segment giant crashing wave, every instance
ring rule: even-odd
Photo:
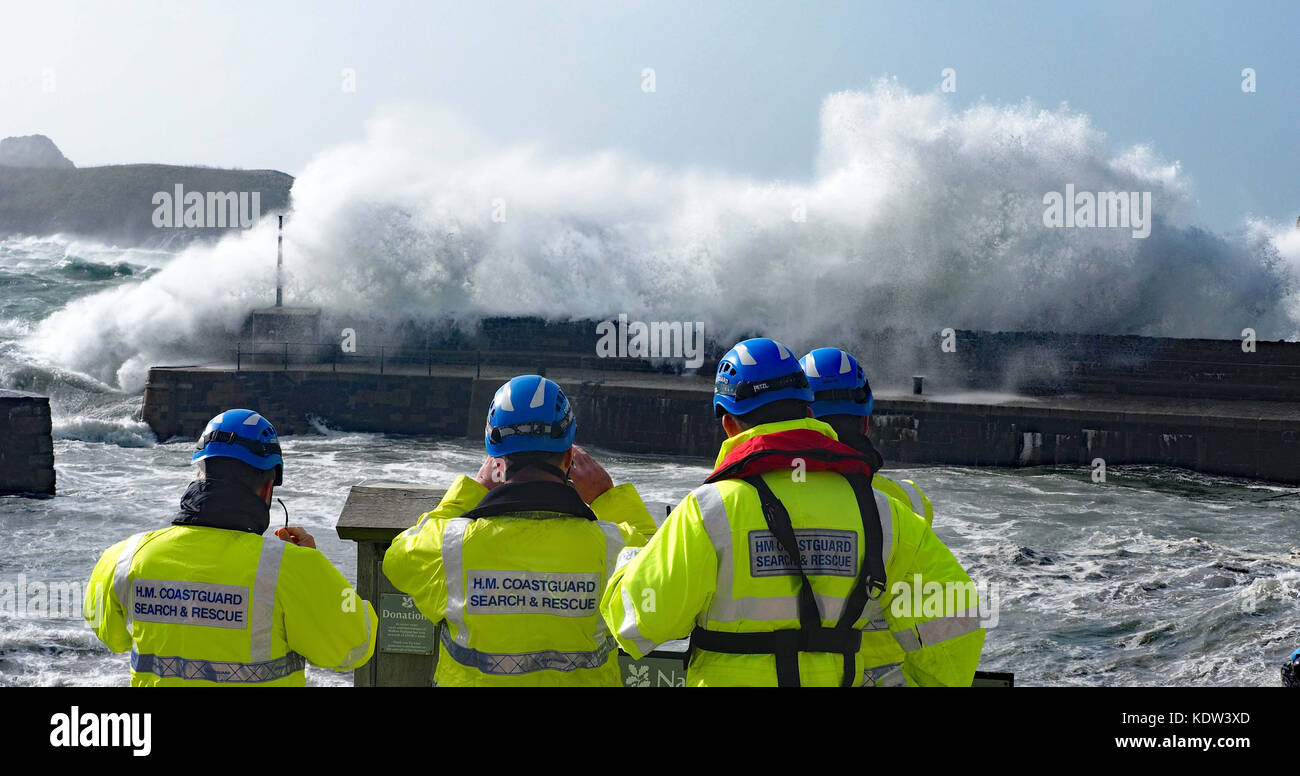
[[[470,323],[485,316],[535,315],[551,320],[595,319],[623,313],[635,320],[705,321],[711,340],[761,331],[801,349],[854,338],[867,330],[965,328],[1231,338],[1250,326],[1262,339],[1300,336],[1300,231],[1249,219],[1237,235],[1218,235],[1194,226],[1191,187],[1177,163],[1167,163],[1146,146],[1114,150],[1085,114],[1023,104],[954,108],[941,94],[914,94],[886,79],[870,89],[832,94],[823,101],[817,169],[808,182],[784,182],[649,165],[612,151],[568,158],[535,146],[499,147],[445,112],[415,108],[391,110],[369,122],[363,139],[321,153],[296,180],[286,234],[286,296],[295,303],[321,306],[333,322],[449,319]],[[149,278],[78,299],[44,320],[24,343],[33,353],[126,390],[139,390],[151,363],[215,355],[238,332],[249,309],[266,305],[273,282],[273,226],[266,220],[244,233],[187,249]],[[1129,229],[1044,227],[1044,195],[1069,185],[1082,192],[1152,192],[1151,235],[1137,240]]]

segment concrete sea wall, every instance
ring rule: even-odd
[[[991,405],[905,400],[879,401],[873,419],[873,437],[887,461],[984,466],[1089,465],[1099,458],[1107,464],[1158,464],[1185,468],[1200,472],[1300,484],[1300,410],[1269,406],[1263,402],[1242,403],[1213,401],[1184,403],[1182,408],[1147,398],[1128,402],[1091,398],[1027,404]]]
[[[1277,402],[1119,396],[1033,398],[988,404],[944,400],[940,397],[878,397],[872,434],[887,461],[981,466],[1088,465],[1100,457],[1107,464],[1160,464],[1219,474],[1300,484],[1300,404]],[[312,415],[341,430],[481,438],[487,407],[495,390],[513,371],[474,376],[473,368],[441,368],[433,374],[333,372],[328,368],[263,370],[169,367],[151,369],[142,417],[160,438],[196,438],[210,416],[223,409],[248,406],[266,414],[284,434],[311,432]],[[576,407],[580,442],[628,452],[713,457],[723,436],[710,408],[710,382],[704,378],[647,374],[611,375],[550,373],[565,389]]]
[[[142,417],[160,439],[197,437],[208,420],[222,409],[241,407],[257,409],[271,420],[282,434],[311,433],[313,416],[340,430],[425,435],[482,437],[484,420],[493,395],[508,375],[478,378],[451,374],[379,374],[371,372],[333,372],[326,370],[221,370],[205,368],[157,368],[150,370]],[[661,386],[650,376],[638,377],[625,386],[551,374],[569,394],[579,420],[580,441],[631,452],[711,456],[722,438],[704,389],[672,387],[673,378],[665,378]]]

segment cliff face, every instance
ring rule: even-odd
[[[0,166],[9,167],[55,169],[75,169],[74,163],[66,158],[49,137],[42,135],[32,135],[0,139]]]
[[[75,168],[48,138],[37,136],[0,140],[0,236],[69,234],[124,246],[179,247],[197,240],[214,239],[229,231],[247,227],[259,217],[288,210],[293,177],[273,170],[233,170],[153,164]]]

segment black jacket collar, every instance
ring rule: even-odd
[[[523,512],[553,512],[594,521],[596,517],[588,505],[584,503],[574,488],[568,484],[550,481],[531,481],[515,483],[505,483],[489,491],[476,508],[462,515],[469,519],[507,515]]]
[[[263,534],[269,526],[269,506],[253,492],[245,486],[221,480],[204,479],[191,482],[182,498],[179,513],[171,524],[185,526],[205,526]]]
[[[848,437],[841,435],[839,440],[859,451],[870,462],[872,471],[878,472],[885,467],[882,455],[875,449],[870,439],[866,435],[859,433]]]

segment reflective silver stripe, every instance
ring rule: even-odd
[[[607,555],[604,578],[607,581],[617,567],[619,555],[625,546],[625,541],[622,533],[618,525],[605,521],[596,521],[605,535]]]
[[[567,672],[577,670],[598,668],[604,665],[613,650],[613,640],[607,635],[603,635],[596,650],[567,652],[548,650],[525,653],[487,653],[456,643],[445,630],[441,629],[441,643],[447,650],[449,656],[459,664],[488,674],[501,675],[515,675],[544,670]]]
[[[709,611],[709,619],[716,622],[732,622],[743,619],[757,621],[798,620],[798,601],[794,596],[776,597],[745,597],[723,601],[715,600]],[[888,623],[884,620],[881,605],[878,600],[868,600],[858,621],[865,621],[861,629],[865,631],[888,630]],[[846,599],[836,596],[814,593],[824,619],[835,620],[843,610]]]
[[[887,572],[892,553],[893,531],[893,514],[890,499],[887,495],[873,489],[873,493],[876,500],[882,531],[882,560]]]
[[[921,624],[915,627],[924,644],[931,645],[961,636],[979,629],[981,625],[981,619],[978,612],[967,611],[939,618]]]
[[[412,537],[419,534],[425,521],[428,517],[428,513],[421,516],[415,525],[407,529],[400,534],[400,537]]]
[[[925,506],[925,502],[918,489],[912,484],[906,480],[899,480],[898,483],[908,496],[911,503],[912,511],[917,515],[923,518],[926,518]]]
[[[864,680],[861,686],[890,687],[906,686],[906,680],[902,672],[902,663],[894,663],[866,668],[864,672]]]
[[[631,562],[639,553],[642,547],[625,547],[619,554],[617,560],[615,569],[616,571]]]
[[[603,598],[604,589],[618,565],[619,557],[625,545],[625,540],[619,526],[611,522],[598,520],[597,523],[605,535],[606,545],[606,563],[602,579],[601,594]],[[594,635],[595,643],[600,644],[609,640],[608,627],[602,615],[597,611],[595,615],[595,631]]]
[[[624,616],[619,627],[619,634],[624,640],[634,643],[643,655],[653,651],[656,645],[641,634],[636,622],[636,608],[631,596],[626,588],[621,588],[621,598],[624,609]]]
[[[739,618],[730,610],[738,604],[732,599],[734,575],[734,563],[730,522],[717,484],[705,484],[692,491],[700,508],[705,529],[716,551],[718,566],[716,587],[708,610],[698,617],[699,625],[705,625],[708,620],[729,621]]]
[[[132,631],[132,606],[130,592],[130,568],[135,552],[146,533],[138,533],[128,538],[116,564],[113,583],[117,598],[123,610],[125,619],[125,627],[128,633]]]
[[[895,633],[894,637],[905,651],[913,651],[973,632],[981,627],[979,614],[967,611],[949,616],[941,617]]]
[[[338,667],[338,670],[346,670],[351,667],[365,655],[369,647],[372,630],[370,607],[366,606],[364,601],[361,601],[365,616],[366,633],[362,641],[348,653]]]
[[[915,651],[921,649],[923,645],[918,634],[914,628],[910,628],[900,631],[895,631],[893,635],[895,639],[904,651]]]
[[[443,565],[448,596],[446,620],[456,628],[456,641],[467,648],[469,636],[465,620],[465,610],[466,601],[463,556],[462,551],[464,535],[470,521],[463,518],[456,518],[448,521],[444,529],[442,540]],[[444,636],[448,629],[443,629]]]
[[[274,537],[264,537],[259,557],[254,584],[250,615],[250,654],[252,663],[261,663],[271,660],[275,600],[280,567],[286,543]]]
[[[154,674],[162,678],[176,678],[227,683],[262,683],[284,678],[305,669],[306,661],[302,656],[292,652],[278,659],[249,663],[200,660],[137,653],[133,648],[131,655],[131,667],[133,672]]]
[[[861,629],[865,631],[889,631],[889,625],[883,614],[883,608],[878,598],[873,599],[869,599],[865,605],[860,620],[865,618],[865,622]]]

